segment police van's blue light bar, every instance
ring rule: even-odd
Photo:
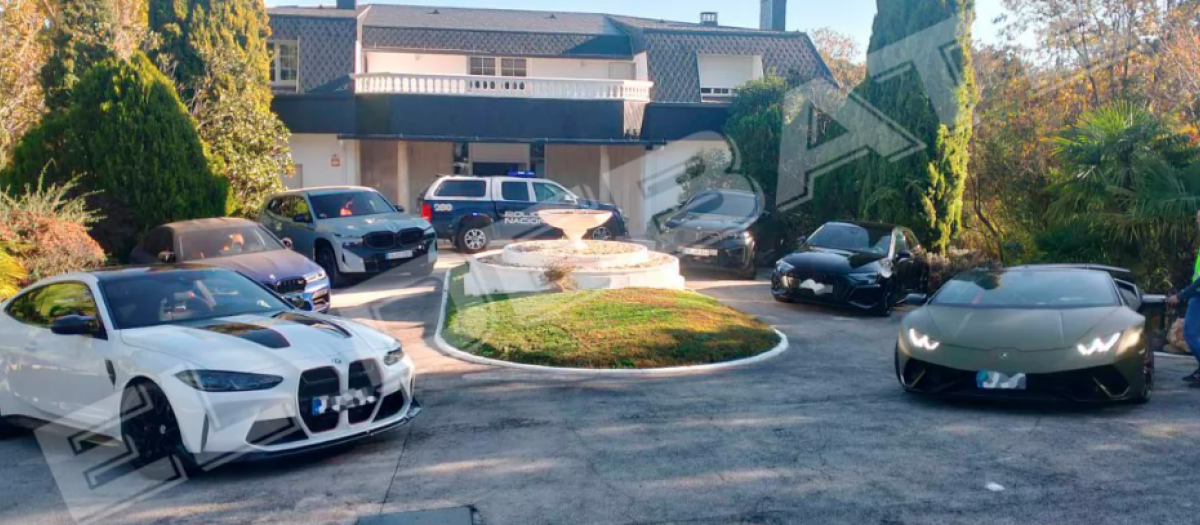
[[[511,170],[508,172],[508,176],[514,177],[531,178],[538,178],[538,175],[533,171]]]

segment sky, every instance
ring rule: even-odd
[[[700,12],[718,11],[721,25],[759,27],[759,0],[458,0],[416,0],[408,1],[386,0],[360,0],[360,4],[373,3],[394,3],[454,7],[473,7],[585,12],[615,14],[682,21],[699,21]],[[827,26],[852,37],[859,42],[865,53],[875,12],[876,0],[789,0],[787,30],[808,31]],[[977,0],[977,21],[974,31],[977,38],[990,42],[998,39],[998,27],[992,21],[1004,13],[1001,0]],[[335,0],[266,0],[268,6],[297,6],[334,5]]]

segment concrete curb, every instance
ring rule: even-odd
[[[528,371],[602,377],[644,377],[707,373],[747,366],[771,359],[785,352],[789,347],[789,341],[785,334],[775,329],[780,341],[775,347],[764,353],[748,358],[727,362],[692,366],[629,370],[621,369],[590,369],[564,368],[517,363],[487,358],[463,351],[449,344],[443,337],[443,328],[447,311],[451,272],[447,271],[444,279],[441,304],[435,334],[435,344],[447,356],[470,363]]]

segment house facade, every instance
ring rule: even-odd
[[[420,194],[440,174],[492,175],[531,171],[562,184],[580,195],[621,205],[634,235],[642,233],[653,214],[678,203],[674,180],[694,155],[707,149],[729,149],[721,134],[732,95],[741,84],[772,72],[810,79],[831,74],[805,33],[782,31],[786,0],[763,0],[762,29],[720,26],[715,13],[703,13],[698,24],[613,15],[379,4],[359,5],[352,0],[340,0],[335,8],[270,8],[273,108],[292,132],[291,147],[298,170],[284,181],[290,187],[355,184],[373,187],[412,210]]]

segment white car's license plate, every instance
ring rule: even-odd
[[[369,389],[362,389],[358,390],[352,390],[336,396],[320,396],[312,399],[311,412],[311,416],[318,416],[331,411],[336,412],[340,412],[373,403],[377,400]]]
[[[686,255],[705,257],[716,257],[718,254],[718,250],[713,249],[694,248],[686,247],[682,249],[682,253]]]
[[[1027,379],[1026,374],[1020,373],[1009,375],[1003,373],[991,371],[981,371],[977,373],[976,380],[978,388],[988,390],[1025,390],[1027,387]]]
[[[404,250],[406,251],[393,252],[386,254],[386,259],[391,260],[411,258],[413,257],[414,253],[412,250]]]

